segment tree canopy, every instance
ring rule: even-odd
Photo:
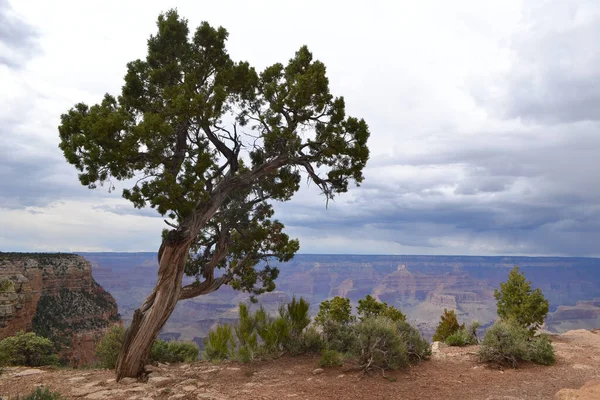
[[[170,228],[164,232],[162,251],[166,243],[178,242],[190,247],[185,272],[197,278],[194,284],[183,287],[179,298],[184,299],[210,292],[225,284],[256,294],[273,289],[277,270],[268,263],[272,258],[287,261],[299,250],[299,243],[284,233],[282,223],[273,218],[273,201],[288,201],[299,188],[303,177],[317,185],[328,200],[346,191],[351,181],[360,184],[369,154],[367,146],[369,131],[366,121],[346,115],[344,98],[331,95],[324,64],[314,58],[306,46],[301,47],[286,64],[276,63],[259,72],[247,62],[232,60],[226,49],[227,31],[204,22],[191,34],[187,20],[171,10],[158,16],[157,33],[148,38],[146,59],[129,62],[120,96],[106,94],[101,102],[90,106],[80,103],[61,116],[60,145],[67,161],[78,169],[80,183],[92,188],[106,183],[114,190],[116,181],[123,181],[122,196],[138,208],[151,207],[164,217]]]
[[[529,328],[531,332],[535,332],[544,322],[546,316],[549,310],[549,303],[543,295],[542,291],[538,288],[534,290],[531,287],[531,282],[526,280],[524,273],[519,271],[519,267],[515,266],[510,272],[507,281],[500,283],[500,288],[495,290],[494,295],[497,301],[497,313],[502,319],[515,321],[520,327]]]

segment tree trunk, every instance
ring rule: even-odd
[[[184,272],[189,250],[190,242],[186,240],[176,239],[168,237],[163,243],[159,252],[159,262],[158,281],[153,291],[145,301],[141,308],[135,311],[131,325],[127,331],[126,337],[116,365],[116,381],[126,377],[140,378],[144,373],[144,369],[153,344],[160,330],[164,325],[173,311],[179,299]],[[172,236],[176,236],[175,231],[171,231]]]

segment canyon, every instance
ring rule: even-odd
[[[336,296],[347,296],[355,307],[358,300],[369,294],[401,309],[429,340],[444,308],[455,309],[461,322],[480,321],[483,330],[496,320],[496,302],[492,294],[514,266],[518,265],[535,287],[540,287],[550,303],[551,312],[543,329],[555,333],[581,328],[590,329],[600,327],[600,259],[590,258],[532,257],[408,256],[346,255],[313,255],[299,254],[289,262],[277,265],[280,270],[276,290],[258,297],[258,303],[274,313],[281,303],[290,300],[293,296],[306,298],[311,304],[311,315],[316,315],[320,301]],[[91,262],[95,279],[115,297],[125,324],[129,323],[134,311],[151,291],[156,280],[158,266],[156,253],[79,253]],[[237,307],[240,302],[249,303],[249,295],[222,286],[218,291],[201,297],[180,302],[159,336],[163,339],[192,340],[203,348],[203,339],[217,323],[231,323],[237,321]]]
[[[11,336],[20,331],[32,331],[53,341],[62,363],[76,367],[88,364],[94,360],[95,350],[100,339],[111,326],[121,323],[120,317],[115,299],[99,285],[93,277],[91,263],[81,256],[69,254],[0,253],[0,339]]]

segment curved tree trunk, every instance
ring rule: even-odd
[[[141,308],[135,311],[131,325],[127,331],[126,337],[116,365],[116,381],[126,377],[140,378],[144,373],[144,369],[151,350],[152,345],[161,329],[173,311],[179,299],[184,272],[190,244],[187,240],[167,238],[163,243],[159,252],[159,262],[158,281],[153,291],[145,301]],[[176,236],[174,231],[171,232]]]

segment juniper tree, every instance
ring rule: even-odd
[[[140,376],[154,340],[171,314],[177,302],[212,292],[225,285],[254,294],[273,290],[277,271],[270,260],[287,261],[299,250],[299,243],[285,234],[283,224],[274,218],[273,201],[288,201],[299,189],[303,177],[318,186],[327,200],[346,191],[351,182],[360,183],[369,154],[367,143],[369,132],[366,121],[346,115],[344,98],[331,95],[324,64],[314,59],[307,47],[301,47],[286,64],[276,63],[258,72],[247,62],[233,61],[226,50],[227,31],[204,22],[191,35],[187,20],[172,9],[157,18],[158,31],[148,39],[146,58],[129,62],[120,96],[106,94],[100,103],[90,106],[80,102],[62,116],[59,128],[60,146],[67,161],[78,169],[80,183],[91,188],[107,182],[112,190],[116,181],[123,182],[122,196],[138,208],[151,207],[164,217],[167,225],[158,253],[158,281],[152,292],[135,313],[117,364],[117,378]],[[182,286],[183,273],[196,277],[195,282]]]

